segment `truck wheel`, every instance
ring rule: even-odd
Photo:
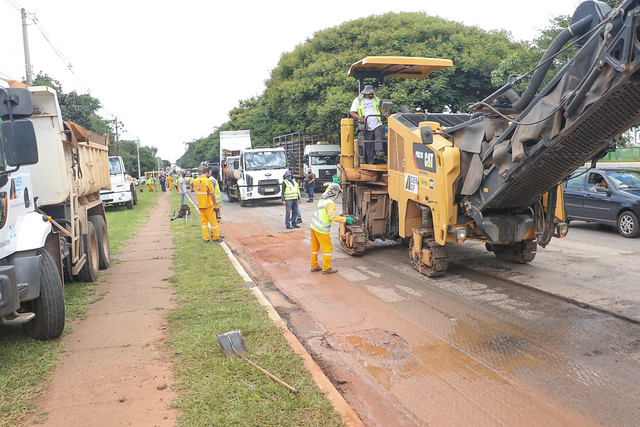
[[[96,232],[96,236],[98,245],[99,263],[99,269],[107,269],[110,265],[110,254],[108,232],[106,223],[103,217],[99,215],[94,215],[89,217],[89,220],[93,225]]]
[[[133,209],[133,200],[128,200],[130,201],[126,202],[126,208],[129,209]]]
[[[247,200],[240,199],[239,202],[241,207],[247,207]]]
[[[618,218],[617,224],[619,233],[624,237],[632,238],[637,237],[640,233],[640,225],[637,217],[633,212],[629,211],[625,211],[620,214]]]
[[[83,235],[83,246],[86,256],[86,261],[82,268],[77,276],[80,281],[89,282],[93,282],[97,280],[99,267],[99,249],[96,232],[92,223],[88,221],[88,230],[87,234]]]
[[[34,300],[24,304],[24,308],[36,314],[34,319],[23,325],[23,329],[27,335],[35,339],[44,340],[56,338],[60,337],[64,329],[65,315],[64,296],[63,285],[53,257],[45,249],[37,249],[36,253],[41,256],[40,283],[40,296]]]

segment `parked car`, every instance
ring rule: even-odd
[[[637,237],[640,233],[640,224],[638,220],[640,216],[640,170],[620,168],[603,168],[584,171],[578,170],[573,177],[563,184],[564,201],[567,221],[578,220],[615,225],[622,236],[627,237]]]

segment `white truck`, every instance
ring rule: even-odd
[[[279,136],[273,138],[273,143],[274,147],[280,147],[284,148],[287,154],[288,166],[295,178],[301,183],[310,168],[316,177],[315,185],[316,189],[320,190],[333,181],[333,176],[338,174],[338,164],[340,160],[340,144],[332,144],[332,139],[328,133],[324,132],[295,132]]]
[[[258,148],[251,148],[250,133],[246,131],[227,131],[220,132],[220,154],[222,178],[222,188],[228,196],[230,202],[239,201],[241,206],[246,207],[249,201],[260,200],[277,199],[281,198],[281,189],[284,174],[287,169],[286,155],[284,149],[268,147]]]
[[[76,278],[82,281],[96,281],[99,268],[107,268],[110,263],[109,243],[104,208],[99,196],[100,190],[110,188],[108,165],[108,135],[100,136],[70,122],[63,123],[55,91],[48,87],[0,88],[0,110],[3,160],[0,169],[0,324],[21,325],[29,336],[41,340],[59,337],[63,332],[65,317],[63,283],[66,278]]]
[[[134,179],[126,173],[123,159],[119,156],[110,156],[108,159],[111,186],[109,190],[100,190],[100,197],[102,202],[106,205],[124,204],[127,209],[132,209],[137,203],[137,195]]]

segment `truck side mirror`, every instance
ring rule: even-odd
[[[430,126],[422,126],[420,130],[421,137],[423,145],[429,145],[433,143],[433,132]]]
[[[14,167],[22,165],[30,165],[38,162],[37,142],[34,127],[32,122],[28,120],[19,120],[17,121],[2,122],[1,127],[1,144],[7,165]]]
[[[13,119],[21,119],[29,117],[33,114],[33,106],[30,92],[24,88],[0,88],[0,117],[2,120]]]

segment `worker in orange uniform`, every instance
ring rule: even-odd
[[[311,240],[311,272],[322,271],[322,274],[330,274],[335,273],[339,270],[332,268],[331,264],[333,248],[329,234],[331,226],[333,222],[352,224],[354,223],[354,218],[336,215],[335,201],[341,191],[339,184],[335,183],[331,183],[321,196],[316,209],[310,226]],[[323,256],[323,264],[319,267],[318,260],[318,250],[321,248]]]
[[[170,193],[172,186],[172,179],[173,179],[171,174],[168,174],[167,179],[168,186],[168,190]]]
[[[214,209],[218,207],[214,192],[214,188],[209,178],[209,169],[205,165],[199,168],[200,176],[193,181],[192,188],[196,195],[198,207],[200,212],[203,240],[210,243],[209,234],[209,225],[211,225],[212,235],[213,242],[221,242],[224,240],[220,236],[220,232],[219,225],[217,221]]]

